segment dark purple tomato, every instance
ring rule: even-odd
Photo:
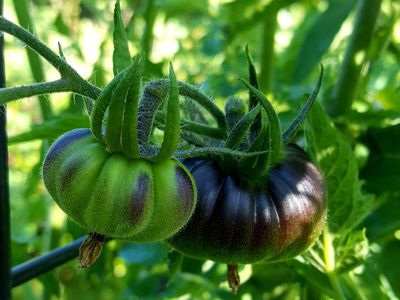
[[[188,224],[168,241],[171,246],[186,255],[201,259],[210,259],[218,262],[231,264],[240,263],[258,263],[282,260],[290,258],[302,253],[312,245],[320,234],[324,226],[326,213],[326,204],[323,178],[320,172],[300,147],[290,143],[285,149],[284,159],[278,164],[271,168],[264,184],[252,189],[249,184],[240,179],[240,174],[228,174],[222,169],[217,161],[200,158],[189,158],[182,161],[194,177],[198,190],[197,205],[194,214]]]

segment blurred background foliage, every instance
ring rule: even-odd
[[[185,0],[127,0],[121,2],[131,53],[145,52],[146,62],[144,78],[148,80],[167,74],[168,61],[173,61],[178,78],[200,86],[205,93],[212,95],[222,109],[227,97],[234,95],[246,98],[247,92],[237,79],[248,77],[244,47],[249,44],[258,71],[261,88],[269,97],[279,112],[284,128],[293,118],[317,79],[320,62],[326,67],[323,87],[318,99],[352,146],[366,191],[374,195],[373,208],[361,225],[336,250],[338,256],[343,258],[341,273],[343,284],[349,299],[400,299],[400,193],[398,188],[400,184],[400,86],[400,3],[394,0],[370,1],[358,0]],[[72,241],[86,232],[68,219],[46,192],[40,178],[41,160],[50,143],[63,132],[78,127],[89,127],[81,96],[66,93],[23,100],[8,104],[13,266]],[[181,270],[172,279],[168,265],[168,247],[162,244],[138,244],[110,241],[96,265],[86,270],[79,270],[75,260],[12,290],[15,299],[232,299],[225,277],[226,267],[209,261],[204,262],[185,258]],[[112,26],[114,1],[70,0],[5,0],[5,17],[27,28],[54,50],[61,44],[67,61],[85,78],[102,87],[112,78]],[[313,266],[304,263],[306,256],[291,261],[264,265],[241,266],[242,285],[235,299],[328,299],[330,287],[326,275]],[[13,37],[6,36],[6,55],[7,86],[16,86],[59,78],[57,71]],[[337,110],[335,97],[351,42],[351,36],[357,28],[357,10],[364,5],[377,5],[377,19],[367,19],[361,27],[373,26],[372,36],[350,57],[357,68],[345,83],[344,91],[352,91],[349,109]],[[360,287],[357,295],[352,294],[352,285]]]

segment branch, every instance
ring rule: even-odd
[[[96,99],[101,90],[85,80],[61,57],[54,52],[32,34],[28,31],[11,22],[0,16],[0,30],[12,35],[23,42],[45,59],[58,70],[63,79],[69,79],[71,88],[70,90],[92,99]],[[28,94],[25,96],[34,96]],[[64,89],[59,91],[65,91]]]
[[[53,93],[73,91],[74,86],[72,85],[70,81],[64,79],[60,79],[55,81],[49,82],[37,83],[25,86],[5,88],[0,89],[0,106],[7,103],[18,99],[40,95]]]

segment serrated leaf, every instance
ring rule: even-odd
[[[355,231],[351,232],[341,244],[340,246],[336,247],[336,258],[337,256],[336,265],[336,271],[339,273],[343,273],[348,272],[360,265],[364,263],[366,259],[369,252],[369,244],[367,238],[365,234],[365,229],[363,230]]]
[[[372,195],[366,195],[361,192],[362,183],[358,178],[358,172],[357,163],[353,151],[341,132],[337,130],[329,118],[319,105],[316,102],[308,115],[305,125],[305,132],[307,147],[309,151],[313,155],[324,175],[327,188],[328,202],[328,220],[329,230],[334,233],[344,235],[349,232],[359,224],[369,214],[374,199]]]
[[[8,142],[9,144],[13,144],[17,143],[26,142],[38,139],[48,139],[50,140],[58,138],[60,135],[68,131],[78,128],[90,128],[89,119],[85,116],[73,114],[64,114],[54,118],[46,121],[39,125],[34,125],[29,132],[24,133],[9,137]]]
[[[304,41],[299,51],[298,55],[297,64],[294,69],[293,74],[293,82],[300,82],[305,79],[315,66],[316,67],[320,62],[322,57],[327,51],[346,18],[354,7],[357,1],[353,0],[336,0],[334,1],[329,1],[329,6],[315,21],[306,34]]]
[[[114,46],[113,57],[113,70],[115,76],[117,74],[126,68],[131,65],[132,61],[129,49],[128,41],[121,14],[120,2],[121,1],[117,0],[115,5],[114,14],[114,21],[113,42]]]

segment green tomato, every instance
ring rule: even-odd
[[[172,158],[165,161],[156,163],[143,159],[131,159],[120,153],[111,153],[93,137],[91,131],[87,129],[76,129],[61,136],[50,148],[44,160],[43,167],[43,180],[48,191],[64,212],[76,222],[90,231],[102,234],[108,237],[141,242],[159,241],[168,238],[180,230],[188,221],[194,211],[197,197],[194,179],[183,164]]]

